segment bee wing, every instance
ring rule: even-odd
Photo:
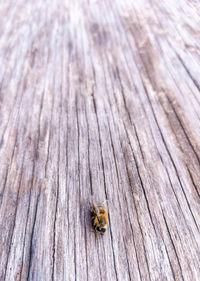
[[[96,207],[98,206],[96,206],[92,203],[90,203],[90,207],[91,211],[95,213],[98,217],[99,214],[99,208]]]

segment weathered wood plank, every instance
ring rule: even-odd
[[[8,281],[17,280],[124,280],[200,280],[200,263],[200,146],[200,78],[200,3],[194,0],[166,1],[149,0],[87,1],[83,0],[67,1],[19,1],[15,4],[10,1],[0,3],[0,155],[0,280]],[[109,228],[103,237],[92,232],[89,213],[89,202],[105,202],[109,216]]]

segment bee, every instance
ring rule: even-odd
[[[107,213],[103,205],[95,206],[95,205],[91,203],[90,207],[90,211],[91,215],[92,226],[95,231],[95,232],[99,233],[103,235],[105,233],[107,226],[108,222],[108,218]]]

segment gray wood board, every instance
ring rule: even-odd
[[[200,5],[200,1],[118,0],[29,1],[20,0],[15,3],[11,0],[0,3],[0,186],[0,281],[32,280],[45,281],[53,280],[100,281],[129,281],[200,280],[200,165]],[[104,203],[108,211],[109,225],[105,235],[97,235],[92,231],[89,210],[89,202]]]

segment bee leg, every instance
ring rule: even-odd
[[[97,218],[93,215],[92,214],[91,219],[92,227],[95,228],[95,218]]]

